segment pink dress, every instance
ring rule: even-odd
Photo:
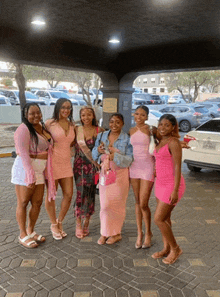
[[[170,203],[169,199],[174,188],[174,163],[173,158],[169,150],[169,147],[168,142],[166,145],[160,148],[158,152],[155,149],[154,153],[156,160],[156,177],[155,188],[154,190],[156,198],[168,204],[170,204]],[[181,199],[184,193],[185,189],[185,182],[183,177],[181,174],[181,179],[178,194],[178,201]]]
[[[64,130],[57,121],[50,120],[46,122],[46,126],[48,130],[51,134],[54,141],[54,145],[52,159],[53,176],[55,180],[68,177],[72,177],[73,175],[73,171],[71,161],[71,153],[70,146],[73,141],[75,138],[74,126],[70,124],[69,130],[67,135],[66,135]]]
[[[149,154],[149,149],[150,137],[144,133],[139,130],[130,136],[130,141],[133,147],[133,154],[134,160],[131,165],[129,169],[130,173],[130,178],[147,180],[153,182],[154,180],[154,158],[153,156]]]
[[[129,173],[128,168],[123,168],[116,166],[114,162],[110,161],[110,167],[112,170],[116,170],[116,182],[107,186],[99,185],[100,199],[100,211],[101,229],[100,231],[101,235],[107,237],[116,235],[121,233],[121,231],[124,221],[126,213],[126,203],[129,191]],[[106,155],[102,155],[102,159],[103,161]]]

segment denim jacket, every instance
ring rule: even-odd
[[[133,148],[131,144],[130,143],[130,137],[124,132],[122,130],[118,138],[114,143],[113,147],[117,148],[120,152],[120,153],[115,152],[113,162],[119,167],[125,168],[130,166],[133,160]],[[108,138],[110,131],[106,131],[102,133],[99,133],[96,140],[95,145],[92,151],[92,155],[93,159],[99,163],[100,163],[101,159],[101,155],[98,151],[98,145],[99,147],[101,140],[105,145],[107,147],[109,146],[109,142]]]

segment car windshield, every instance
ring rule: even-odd
[[[59,98],[63,98],[70,99],[69,95],[63,92],[59,92],[55,91],[57,92],[50,92],[50,93],[52,97],[53,98],[57,98],[55,99]]]
[[[195,130],[199,131],[203,131],[216,132],[220,132],[220,120],[211,120],[209,121],[204,124],[200,126]]]
[[[34,94],[30,92],[26,91],[25,93],[26,99],[38,99],[38,97]]]

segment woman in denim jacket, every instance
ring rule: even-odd
[[[121,231],[125,217],[126,202],[129,190],[129,173],[128,168],[131,164],[133,160],[133,149],[128,135],[121,130],[124,124],[124,120],[121,114],[116,113],[112,115],[109,121],[109,126],[110,130],[99,134],[96,140],[95,147],[93,148],[92,155],[94,160],[101,164],[102,169],[101,170],[99,187],[100,197],[100,206],[101,236],[98,241],[98,244],[112,244],[121,240]],[[106,182],[106,176],[109,176],[109,180]]]

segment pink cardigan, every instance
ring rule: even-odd
[[[17,129],[15,133],[14,132],[14,137],[16,152],[21,158],[25,171],[25,181],[26,185],[33,184],[36,180],[35,173],[33,168],[31,162],[30,154],[35,155],[39,155],[44,153],[48,153],[47,167],[46,174],[48,179],[49,197],[49,202],[51,199],[55,199],[56,193],[55,183],[53,178],[51,162],[52,148],[52,143],[49,143],[45,138],[38,134],[37,133],[38,138],[38,142],[37,151],[36,150],[35,145],[32,140],[30,133],[27,126],[23,122]]]

